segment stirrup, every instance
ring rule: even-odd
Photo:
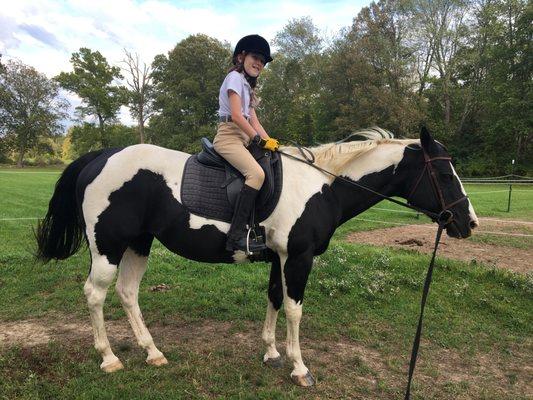
[[[245,252],[247,256],[251,256],[267,249],[264,239],[264,236],[259,236],[251,226],[249,228],[247,225],[248,229],[246,237],[246,252]],[[252,240],[255,246],[252,252],[251,248],[250,250],[251,234],[253,231],[254,237]]]

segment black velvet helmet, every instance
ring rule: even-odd
[[[273,60],[270,53],[270,47],[268,43],[262,36],[255,34],[243,37],[239,40],[235,48],[233,55],[235,61],[236,56],[244,51],[249,52],[257,53],[263,55],[265,58],[265,64]]]

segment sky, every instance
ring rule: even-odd
[[[50,78],[64,71],[71,71],[70,56],[82,46],[100,51],[107,59],[110,64],[117,65],[124,59],[124,49],[137,54],[147,64],[151,63],[155,55],[168,53],[178,42],[192,34],[203,33],[234,45],[244,35],[258,33],[270,41],[292,18],[309,17],[326,37],[332,37],[344,27],[350,26],[353,19],[362,7],[369,4],[371,0],[298,0],[242,1],[226,0],[212,1],[194,0],[190,1],[134,0],[77,0],[63,1],[41,0],[0,0],[0,51],[3,60],[17,59],[45,74]],[[119,120],[127,124],[134,124],[126,108],[122,107]],[[63,95],[72,103],[72,110],[81,102],[76,95],[64,91]]]

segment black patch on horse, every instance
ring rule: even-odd
[[[200,154],[193,156],[188,159],[184,168],[181,187],[181,198],[183,205],[187,207],[191,213],[207,218],[221,221],[230,222],[232,218],[235,201],[244,183],[244,177],[220,156],[214,150],[209,140],[203,140],[204,149]],[[265,172],[265,181],[256,202],[255,215],[255,222],[264,221],[273,211],[278,202],[282,187],[282,167],[281,158],[278,153],[260,150],[256,154],[252,153]]]
[[[109,205],[99,216],[95,228],[95,236],[98,250],[101,254],[106,255],[110,263],[118,265],[126,248],[130,247],[139,255],[148,256],[154,236],[165,246],[172,251],[186,258],[203,262],[217,262],[234,263],[232,253],[225,250],[226,235],[212,225],[207,225],[197,229],[191,229],[189,224],[190,214],[188,210],[175,199],[163,176],[152,171],[141,169],[135,174],[131,180],[126,182],[118,189],[112,192],[109,197]]]

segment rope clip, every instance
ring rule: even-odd
[[[437,219],[438,224],[442,226],[445,226],[452,222],[454,218],[454,214],[449,210],[444,210],[440,212]]]

